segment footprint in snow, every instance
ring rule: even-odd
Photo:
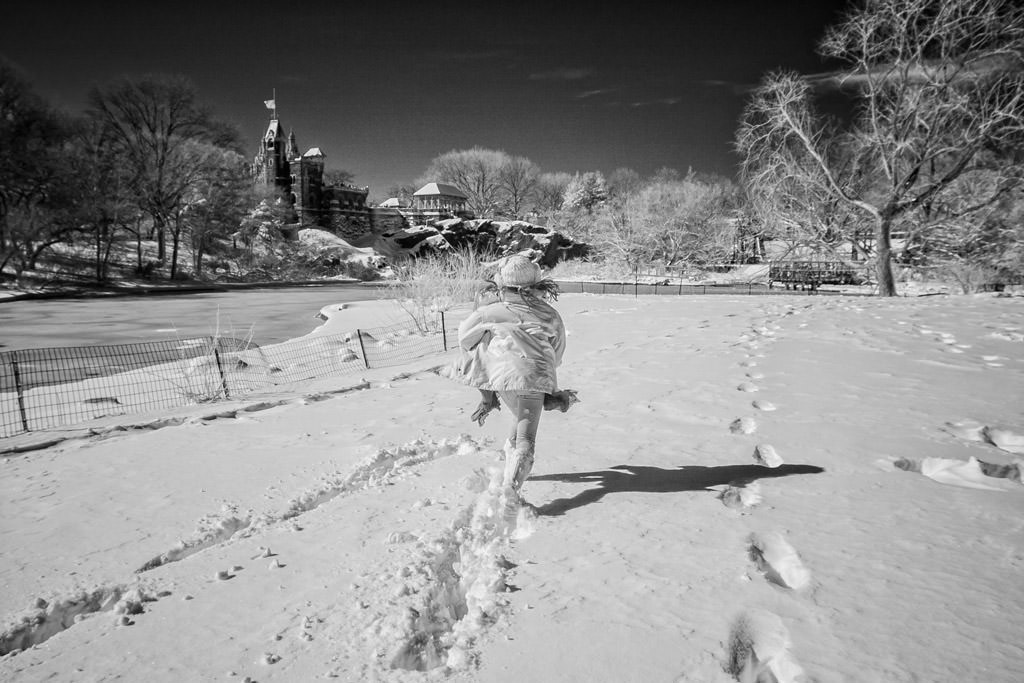
[[[796,590],[804,589],[811,583],[811,573],[803,564],[796,551],[780,533],[774,532],[765,534],[753,534],[750,539],[749,549],[750,555],[767,580],[781,587]]]
[[[718,496],[727,507],[741,510],[753,507],[761,503],[763,499],[761,493],[759,481],[752,481],[748,483],[732,482]]]
[[[992,491],[1020,491],[1021,477],[1021,470],[1024,465],[1024,461],[1018,461],[1009,465],[1005,465],[983,462],[972,456],[966,461],[944,458],[928,457],[918,460],[903,458],[888,462],[879,461],[879,465],[909,472],[919,473],[939,483],[964,488]]]
[[[759,389],[757,385],[751,382],[744,382],[737,386],[738,391],[750,393],[757,392]]]
[[[756,409],[768,412],[776,410],[778,408],[774,404],[768,401],[758,400],[752,401],[752,406]]]
[[[773,446],[766,444],[760,444],[755,447],[754,454],[754,459],[759,463],[770,468],[776,468],[783,464],[784,461]]]
[[[727,648],[726,672],[739,681],[750,683],[759,683],[771,681],[778,683],[797,683],[804,680],[802,668],[789,652],[792,646],[788,630],[778,616],[770,612],[758,610],[740,616],[732,625]]]
[[[757,423],[753,418],[747,417],[744,417],[735,419],[730,425],[730,432],[736,434],[751,434],[755,432],[757,428]]]
[[[964,440],[987,443],[1009,453],[1024,455],[1024,436],[1009,429],[997,426],[987,426],[972,420],[965,420],[958,422],[947,422],[944,427],[945,431]]]
[[[1005,428],[1000,427],[986,426],[983,430],[983,436],[985,441],[998,448],[1007,452],[1024,455],[1024,435],[1017,433]]]

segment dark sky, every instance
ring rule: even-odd
[[[271,114],[262,103],[276,94],[278,116],[287,130],[294,130],[301,150],[320,146],[330,167],[347,169],[380,200],[390,184],[414,182],[437,154],[477,145],[527,157],[546,171],[609,171],[627,166],[646,176],[664,166],[734,175],[731,144],[747,89],[771,69],[784,68],[812,74],[826,69],[815,48],[826,26],[835,22],[848,3],[834,0],[729,0],[638,2],[472,2],[357,0],[274,2],[60,2],[21,0],[6,7],[0,27],[0,52],[52,105],[81,112],[88,89],[120,76],[153,73],[183,74],[193,81],[201,101],[240,129],[254,154]]]

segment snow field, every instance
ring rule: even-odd
[[[1024,632],[1020,506],[1023,486],[1013,476],[1024,401],[1024,348],[1008,334],[1024,324],[1019,299],[980,297],[879,300],[807,297],[666,299],[564,295],[558,303],[571,336],[561,381],[583,400],[568,412],[543,414],[534,473],[522,492],[537,514],[511,513],[495,481],[508,416],[499,411],[481,429],[468,420],[478,396],[436,375],[411,372],[402,381],[372,381],[368,390],[98,441],[71,442],[4,460],[1,614],[34,613],[82,590],[98,590],[105,607],[19,654],[0,658],[0,678],[28,682],[69,675],[77,679],[216,680],[482,681],[534,680],[699,681],[1017,681],[1024,673],[1017,634]],[[924,475],[928,458],[974,466],[993,491]],[[131,606],[117,613],[113,605],[134,590]],[[757,402],[737,386],[748,382],[757,389]]]

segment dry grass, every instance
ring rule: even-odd
[[[409,260],[394,267],[396,279],[388,283],[382,290],[382,297],[395,299],[404,312],[411,318],[420,332],[427,332],[439,313],[450,310],[455,307],[471,303],[485,278],[490,276],[489,267],[490,254],[482,254],[473,248],[465,250],[454,250]]]

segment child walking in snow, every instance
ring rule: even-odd
[[[518,491],[533,467],[536,437],[541,413],[545,408],[565,410],[577,400],[572,390],[558,391],[556,368],[560,365],[565,348],[565,331],[561,317],[547,301],[557,299],[558,287],[552,280],[543,278],[539,266],[526,257],[517,255],[501,259],[488,292],[495,295],[490,303],[481,303],[459,327],[459,343],[462,353],[453,372],[454,378],[480,390],[483,398],[472,418],[481,424],[491,410],[499,407],[498,398],[512,413],[512,429],[504,448],[505,460],[504,484]]]

